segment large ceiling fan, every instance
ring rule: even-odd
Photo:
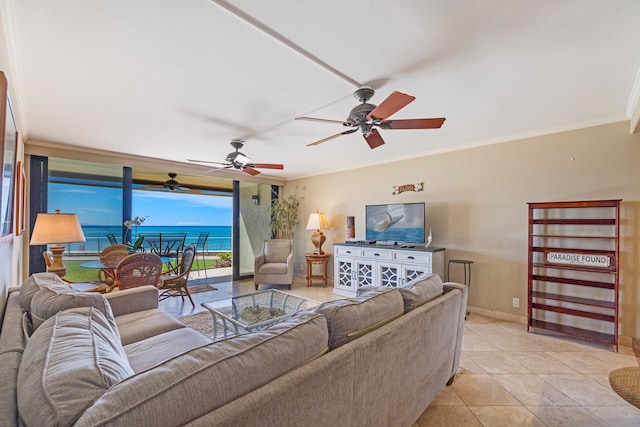
[[[446,118],[426,118],[416,119],[386,120],[392,115],[413,101],[415,97],[395,91],[390,95],[378,106],[366,102],[373,97],[375,92],[371,87],[363,86],[356,90],[353,95],[361,103],[351,110],[346,121],[332,120],[309,117],[296,117],[296,120],[303,120],[330,123],[338,123],[351,129],[339,133],[308,144],[308,146],[314,146],[338,137],[344,135],[353,133],[360,129],[371,150],[386,143],[376,128],[387,129],[431,129],[440,128],[444,122]]]
[[[174,172],[168,172],[169,180],[168,180],[161,184],[155,185],[156,184],[146,185],[139,189],[152,189],[150,190],[159,189],[167,189],[171,191],[175,191],[177,190],[182,191],[186,191],[192,193],[200,193],[200,191],[187,187],[183,186],[176,180],[177,174]]]
[[[225,162],[218,162],[186,159],[187,161],[201,163],[216,165],[220,165],[219,169],[226,169],[231,168],[245,172],[252,176],[261,173],[256,169],[271,169],[284,170],[283,164],[254,163],[245,155],[239,151],[244,146],[244,140],[235,139],[230,142],[231,146],[236,150],[228,154],[225,159]]]

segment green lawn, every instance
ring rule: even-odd
[[[98,280],[98,270],[79,267],[83,263],[88,261],[84,260],[70,260],[65,258],[65,264],[67,268],[67,273],[64,278],[72,282],[89,282]],[[206,264],[206,268],[214,268],[215,259],[206,259],[204,264],[201,260],[194,260],[194,263],[192,267],[192,271],[203,269]]]

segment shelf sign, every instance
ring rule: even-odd
[[[602,254],[587,254],[563,252],[551,252],[546,252],[546,256],[545,263],[580,266],[589,267],[608,268],[612,266],[610,255]]]

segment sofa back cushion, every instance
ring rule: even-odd
[[[35,273],[27,278],[20,287],[20,304],[24,312],[31,313],[31,301],[33,296],[44,286],[57,285],[64,285],[70,288],[70,285],[65,282],[58,276],[52,273]]]
[[[133,374],[118,335],[110,323],[100,311],[92,307],[81,307],[60,312],[43,323],[28,341],[18,373],[17,400],[19,416],[27,426],[72,425],[84,411],[110,387]]]
[[[337,300],[323,303],[314,310],[323,315],[327,320],[329,336],[329,348],[332,350],[395,319],[403,314],[403,301],[398,289],[382,288],[376,288],[354,298]]]
[[[327,329],[325,319],[316,313],[301,312],[262,331],[238,336],[199,347],[171,358],[147,370],[141,371],[112,387],[89,408],[77,422],[76,427],[100,425],[147,425],[154,420],[163,425],[184,425],[270,382],[288,372],[316,358],[327,350]],[[187,394],[189,400],[182,406],[176,403]]]
[[[401,294],[404,302],[404,311],[406,313],[444,294],[443,284],[440,275],[428,273],[418,277],[404,286],[399,288]]]
[[[115,321],[110,306],[102,294],[91,292],[83,292],[75,290],[66,284],[51,283],[41,287],[31,298],[31,319],[34,330],[38,328],[44,321],[61,311],[71,308],[82,307],[93,307],[100,311],[112,325],[113,329],[117,331],[115,327]]]

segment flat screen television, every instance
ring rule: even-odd
[[[389,243],[425,243],[425,202],[418,203],[406,203],[375,205],[366,205],[365,209],[366,231],[366,239],[370,241],[383,241]]]

